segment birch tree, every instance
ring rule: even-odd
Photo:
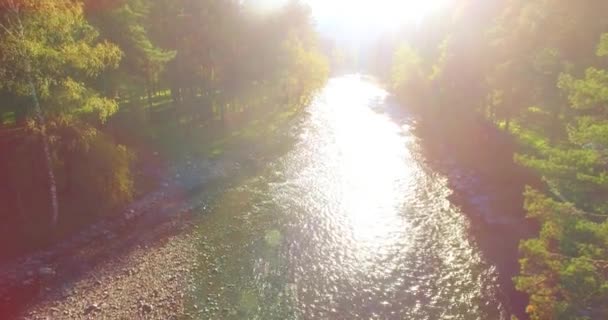
[[[45,157],[44,162],[48,176],[51,216],[51,228],[55,229],[59,220],[59,205],[53,160],[53,151],[50,144],[48,120],[60,118],[66,120],[87,115],[103,121],[118,109],[115,101],[101,97],[85,83],[87,79],[94,77],[107,68],[116,67],[121,57],[121,52],[117,47],[109,43],[101,43],[97,41],[97,33],[85,20],[81,3],[69,0],[0,0],[0,88],[17,96],[29,97],[31,101],[31,120],[33,130],[39,134]]]

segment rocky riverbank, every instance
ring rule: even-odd
[[[71,284],[60,287],[33,304],[30,310],[21,317],[25,319],[174,319],[185,316],[184,291],[191,283],[190,270],[196,267],[196,252],[194,235],[189,234],[174,235],[156,244],[139,246],[126,254],[111,259],[89,271],[86,277],[76,280]]]
[[[192,218],[206,211],[206,200],[231,181],[255,173],[273,155],[281,153],[292,137],[288,124],[299,119],[296,112],[278,120],[276,129],[271,132],[260,130],[255,143],[247,139],[234,139],[221,155],[203,158],[186,156],[162,170],[158,189],[143,196],[129,206],[120,214],[101,219],[49,248],[0,264],[0,319],[156,319],[187,318],[183,298],[190,282],[189,271],[197,267],[195,251],[196,236],[190,231],[193,226]],[[260,122],[257,126],[262,126],[267,122]]]
[[[160,189],[145,196],[132,204],[120,215],[100,220],[67,239],[45,250],[30,254],[0,266],[0,319],[88,319],[103,314],[102,318],[118,319],[155,318],[167,319],[171,316],[183,313],[179,291],[188,283],[188,268],[195,267],[193,241],[189,232],[191,217],[205,210],[204,200],[193,200],[190,193],[200,193],[206,188],[217,185],[228,178],[256,168],[257,162],[252,154],[245,156],[241,154],[236,162],[236,155],[212,159],[189,159],[173,166],[161,184]]]
[[[529,319],[524,311],[529,301],[527,296],[515,289],[513,279],[519,272],[519,244],[521,240],[531,237],[538,230],[536,224],[525,217],[523,192],[527,184],[542,189],[542,182],[536,175],[515,163],[513,159],[518,150],[516,143],[510,135],[486,123],[474,123],[465,131],[451,131],[436,123],[422,117],[416,131],[421,142],[427,163],[433,171],[442,173],[446,178],[452,193],[448,199],[460,208],[473,221],[471,235],[479,245],[486,257],[496,266],[501,276],[500,282],[512,307],[512,312],[520,319]]]

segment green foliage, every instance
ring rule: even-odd
[[[81,109],[83,97],[73,98],[84,91],[84,84],[74,79],[85,79],[99,75],[103,70],[116,66],[121,56],[119,49],[112,44],[96,41],[98,33],[85,21],[81,4],[66,0],[19,1],[4,0],[0,5],[6,14],[1,18],[0,55],[0,88],[24,96],[30,96],[34,88],[43,106],[43,112],[48,115],[64,114],[66,110]],[[106,116],[116,110],[110,102],[104,104],[92,102],[91,106],[109,108],[103,112],[94,107],[90,110]],[[58,92],[64,93],[68,100],[63,102],[54,96]],[[96,98],[93,94],[89,94],[88,98]]]
[[[163,49],[153,43],[149,35],[150,23],[150,14],[152,3],[140,0],[123,0],[113,7],[89,13],[90,18],[101,31],[102,37],[118,45],[124,53],[124,58],[121,62],[119,70],[106,76],[114,80],[110,82],[115,86],[120,86],[120,83],[138,81],[140,86],[144,86],[148,90],[152,90],[151,86],[157,83],[168,62],[174,59],[177,51]],[[116,87],[111,89],[115,91]]]
[[[528,311],[533,319],[583,319],[602,318],[606,316],[605,302],[608,297],[608,276],[606,272],[608,265],[608,221],[596,222],[588,219],[593,217],[568,203],[557,202],[534,190],[528,189],[526,193],[526,207],[531,217],[540,220],[543,224],[539,239],[523,241],[520,248],[523,257],[521,261],[521,274],[515,279],[518,289],[530,294],[531,299]]]
[[[585,79],[576,79],[570,75],[565,74],[560,76],[558,84],[559,87],[567,92],[572,107],[581,110],[587,110],[597,108],[604,108],[604,107],[608,101],[608,71],[604,70],[599,70],[595,68],[590,68],[586,70]]]
[[[305,46],[303,42],[294,36],[292,36],[284,42],[282,52],[285,65],[279,65],[281,81],[286,84],[286,91],[289,97],[309,101],[314,93],[323,86],[328,75],[329,71],[328,63],[324,56],[315,50],[311,50]]]
[[[606,33],[601,35],[600,43],[599,43],[596,54],[600,57],[603,57],[608,56],[608,33]]]
[[[59,194],[57,179],[60,164],[66,161],[68,155],[59,151],[71,143],[62,130],[55,130],[57,123],[76,123],[87,130],[103,123],[118,110],[117,102],[99,95],[88,83],[104,71],[117,66],[121,56],[120,50],[115,45],[97,40],[98,32],[85,20],[82,3],[69,0],[25,0],[21,1],[3,0],[0,4],[0,10],[3,14],[0,18],[0,89],[6,91],[8,103],[24,100],[30,100],[22,105],[15,104],[13,109],[35,121],[29,120],[26,132],[30,137],[25,138],[21,149],[14,150],[15,155],[23,155],[10,160],[19,162],[33,154],[32,148],[43,150],[42,163],[46,170],[46,181],[31,180],[47,187],[47,193],[31,192],[37,189],[22,185],[24,189],[14,190],[18,195],[22,194],[39,203],[50,203],[50,229],[56,229],[59,220],[66,216],[59,211],[64,209],[63,195]],[[13,180],[28,179],[27,171],[15,170],[23,176],[13,176]],[[120,171],[120,167],[111,169]],[[37,210],[42,213],[48,210]],[[18,110],[18,106],[26,110]],[[66,174],[71,177],[72,172]]]
[[[35,234],[47,232],[47,224],[29,222],[46,221],[50,198],[58,199],[59,227],[76,226],[95,216],[112,212],[132,200],[133,195],[155,184],[131,173],[138,155],[150,148],[161,149],[165,144],[178,145],[188,153],[201,149],[220,149],[212,141],[228,131],[248,135],[253,120],[284,121],[279,115],[291,114],[309,103],[316,91],[322,87],[328,75],[328,64],[317,48],[317,40],[309,9],[293,0],[278,10],[261,14],[253,13],[242,0],[0,0],[0,128],[11,125],[11,139],[18,142],[9,146],[5,169],[10,180],[12,202],[0,209],[0,213],[13,216],[24,225],[24,233]],[[193,137],[192,132],[202,127],[213,138]],[[277,126],[268,123],[269,131]]]
[[[426,80],[425,72],[422,65],[422,60],[417,52],[410,46],[406,45],[402,45],[395,53],[391,77],[392,89],[397,92],[412,96],[414,91],[421,86],[425,86]]]
[[[104,133],[85,125],[64,122],[59,124],[58,131],[62,131],[60,136],[69,137],[65,142],[68,146],[57,146],[57,150],[64,151],[58,160],[61,161],[60,171],[63,182],[61,186],[66,190],[64,194],[65,202],[75,203],[77,208],[96,214],[107,214],[117,207],[130,201],[133,195],[133,178],[131,172],[131,166],[134,155],[124,146],[118,145]]]
[[[608,298],[606,294],[608,271],[608,221],[608,72],[605,58],[608,54],[608,38],[604,16],[608,8],[608,2],[600,0],[586,1],[512,0],[500,3],[494,2],[457,3],[448,9],[459,14],[441,21],[429,19],[421,24],[420,30],[442,30],[441,36],[402,39],[408,46],[396,51],[392,66],[392,88],[410,104],[418,105],[423,110],[442,110],[420,113],[432,123],[441,122],[448,134],[465,132],[470,123],[462,119],[484,119],[509,132],[520,142],[521,147],[514,160],[540,174],[546,183],[548,191],[544,193],[531,190],[526,191],[526,209],[530,217],[542,223],[539,237],[521,242],[521,274],[516,279],[517,287],[531,296],[528,311],[533,319],[608,319]]]

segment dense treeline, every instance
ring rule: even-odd
[[[202,127],[211,122],[220,128],[231,119],[242,119],[237,125],[259,119],[261,115],[304,106],[328,76],[326,62],[316,48],[316,37],[308,9],[295,1],[273,10],[259,10],[253,2],[225,0],[0,0],[0,172],[0,192],[3,232],[31,238],[44,238],[96,216],[109,213],[130,201],[139,190],[134,168],[144,149],[156,149],[160,147],[137,145],[163,139],[161,135],[169,136],[170,144],[186,144],[175,132]]]
[[[425,119],[438,123],[437,127],[464,132],[475,123],[484,122],[493,124],[513,136],[519,145],[515,162],[540,174],[547,186],[542,191],[529,188],[525,193],[525,207],[530,217],[542,223],[538,237],[521,243],[521,273],[515,280],[518,289],[530,294],[530,303],[527,310],[532,319],[608,319],[608,37],[607,2],[603,0],[576,1],[556,0],[524,0],[490,1],[456,1],[454,6],[424,21],[415,33],[404,33],[390,51],[379,52],[380,57],[393,56],[391,69],[379,69],[391,81],[393,89],[411,105],[419,106]]]

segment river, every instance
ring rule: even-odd
[[[430,319],[509,319],[510,307],[500,282],[498,268],[487,258],[471,234],[472,222],[460,209],[447,199],[452,192],[445,176],[433,170],[425,163],[419,139],[413,134],[414,121],[403,109],[391,103],[389,95],[381,86],[364,77],[354,75],[331,79],[294,129],[295,139],[286,152],[265,165],[255,176],[239,180],[204,207],[197,230],[201,235],[197,285],[189,289],[191,314],[198,314],[200,319]]]

